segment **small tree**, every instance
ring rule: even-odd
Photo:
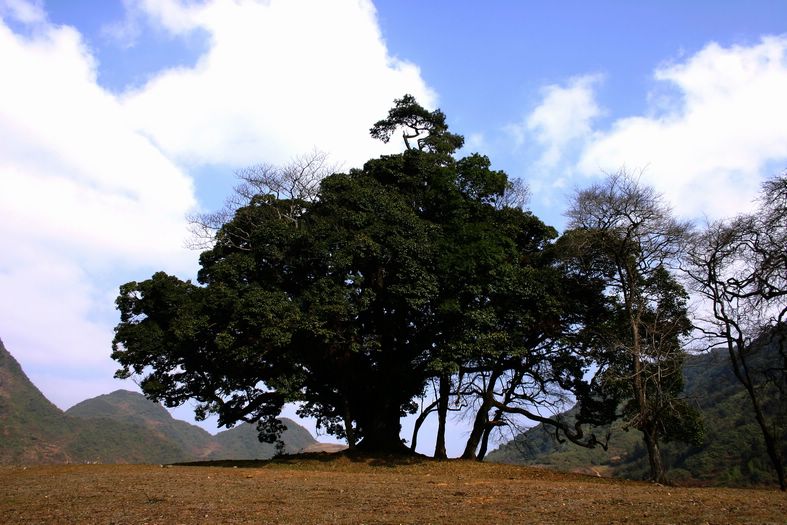
[[[744,388],[752,404],[753,412],[762,434],[768,455],[782,490],[786,489],[784,466],[785,443],[781,442],[787,401],[787,326],[787,207],[787,175],[768,180],[764,185],[757,211],[731,220],[714,222],[693,237],[685,268],[691,287],[705,300],[708,310],[706,314],[698,316],[696,324],[708,341],[710,348],[721,346],[727,348],[733,372]],[[765,405],[770,400],[776,400],[775,408],[768,413]],[[756,356],[764,353],[773,357],[764,361]]]
[[[387,118],[380,120],[369,130],[372,137],[387,143],[396,130],[401,129],[405,146],[409,150],[414,148],[410,141],[414,139],[418,150],[445,155],[450,155],[462,147],[465,139],[460,135],[449,132],[445,114],[439,110],[430,111],[420,106],[412,95],[407,94],[400,99],[395,100],[394,107],[390,109]]]
[[[572,255],[577,269],[589,279],[603,282],[614,313],[607,321],[596,326],[597,343],[613,350],[613,357],[605,373],[605,387],[617,391],[619,395],[630,400],[622,407],[628,425],[642,432],[648,453],[652,480],[663,483],[666,479],[659,443],[670,438],[694,441],[699,438],[699,421],[697,412],[681,399],[683,351],[680,342],[692,327],[686,313],[686,293],[670,274],[668,268],[679,256],[688,231],[688,224],[677,222],[653,189],[642,185],[626,173],[622,172],[610,176],[602,183],[577,193],[568,212],[570,230],[565,237],[566,250]]]

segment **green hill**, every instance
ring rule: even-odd
[[[272,457],[276,453],[274,444],[262,443],[258,440],[256,426],[245,423],[219,433],[215,436],[215,440],[222,446],[221,451],[213,454],[211,459],[262,459]],[[287,454],[297,453],[306,448],[317,443],[316,439],[304,428],[288,418],[282,418],[281,420],[287,428],[281,436],[285,446],[283,451]]]
[[[149,400],[139,393],[123,390],[119,390],[108,394],[99,396],[79,403],[66,411],[66,415],[84,419],[106,418],[120,422],[129,422],[145,427],[165,439],[179,444],[183,449],[183,457],[177,461],[184,461],[228,459],[268,459],[276,453],[274,444],[261,443],[258,439],[255,425],[244,423],[213,436],[201,428],[183,421],[175,419],[159,404]],[[288,427],[281,437],[285,444],[285,453],[295,453],[317,442],[306,429],[289,419],[283,417],[282,422]]]
[[[693,446],[677,443],[663,444],[663,455],[670,479],[679,483],[711,485],[742,485],[774,483],[775,475],[768,460],[761,434],[753,415],[749,398],[731,371],[726,351],[716,351],[689,358],[684,369],[685,383],[684,396],[701,409],[705,426],[705,437],[701,445]],[[640,479],[645,479],[649,471],[646,452],[639,432],[633,430],[626,432],[619,423],[612,427],[609,450],[587,449],[568,443],[559,443],[539,424],[489,453],[486,460],[495,462],[540,465],[559,470]],[[787,410],[783,399],[774,390],[767,405],[771,417],[780,422],[783,454],[787,457],[787,428],[784,417]],[[767,361],[776,357],[773,349],[765,348],[750,357],[754,368],[764,369]]]
[[[274,445],[259,443],[254,425],[244,424],[214,436],[197,426],[175,419],[160,405],[137,393],[121,390],[84,401],[64,412],[47,400],[24,373],[21,367],[0,341],[0,464],[63,463],[166,463],[212,459],[264,459],[274,456]],[[293,421],[284,419],[287,431],[282,435],[286,452],[296,452],[317,442],[308,431]]]
[[[0,449],[0,463],[23,462],[40,458],[44,460],[57,462],[66,460],[68,456],[65,450],[63,436],[70,433],[69,425],[58,408],[47,400],[41,393],[28,379],[17,362],[0,341],[0,434],[2,445]]]
[[[182,452],[176,444],[161,438],[141,426],[98,418],[88,422],[68,417],[58,408],[46,399],[27,377],[18,363],[0,341],[0,455],[0,464],[16,463],[119,462],[168,461],[175,461],[183,457]]]
[[[183,458],[205,459],[219,447],[211,434],[199,427],[174,418],[159,404],[149,400],[139,393],[123,390],[113,392],[83,401],[68,409],[64,414],[75,418],[91,420],[107,419],[117,423],[128,423],[145,428],[164,440],[177,444],[181,451],[178,461],[184,460]]]

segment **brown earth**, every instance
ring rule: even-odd
[[[538,523],[787,523],[787,494],[774,490],[702,488],[679,488],[561,473],[534,468],[460,461],[439,462],[422,459],[362,459],[340,455],[314,454],[268,461],[226,462],[169,466],[127,465],[61,465],[0,468],[0,523],[91,523],[114,524],[238,523],[467,523],[477,524]]]
[[[320,453],[336,453],[341,452],[347,449],[347,445],[338,444],[332,443],[322,443],[318,442],[303,448],[300,452],[305,454]]]

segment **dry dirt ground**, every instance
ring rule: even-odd
[[[534,523],[776,523],[787,524],[787,495],[776,490],[751,490],[704,488],[681,488],[557,473],[540,469],[456,461],[439,462],[416,459],[362,459],[343,456],[311,455],[265,462],[228,462],[183,466],[113,465],[76,465],[0,467],[0,523],[18,524],[33,523],[168,524],[187,523],[420,523],[472,524]]]

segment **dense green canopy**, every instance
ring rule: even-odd
[[[551,245],[557,232],[523,209],[504,205],[513,187],[505,173],[492,169],[488,158],[475,154],[457,160],[453,156],[463,139],[449,132],[441,111],[428,112],[407,96],[371,132],[386,141],[397,127],[405,128],[405,140],[417,140],[402,153],[370,160],[361,168],[323,178],[316,198],[280,197],[262,192],[255,194],[218,229],[212,248],[202,253],[197,284],[158,272],[146,281],[123,284],[117,303],[122,319],[116,330],[113,356],[121,365],[118,375],[141,374],[144,393],[173,407],[191,398],[199,401],[201,414],[217,413],[220,424],[230,425],[239,420],[260,421],[263,437],[271,439],[281,430],[274,419],[286,402],[301,402],[301,413],[314,415],[326,430],[373,451],[402,449],[399,419],[414,408],[431,378],[444,378],[446,389],[455,375],[493,374],[496,381],[508,378],[507,402],[523,402],[537,418],[544,414],[532,407],[558,393],[591,401],[610,418],[610,406],[600,403],[589,373],[594,361],[581,351],[578,341],[589,308],[599,308],[600,291],[593,283],[577,281],[558,263]],[[484,420],[494,401],[488,398],[482,410]],[[583,437],[573,429],[570,437]]]

